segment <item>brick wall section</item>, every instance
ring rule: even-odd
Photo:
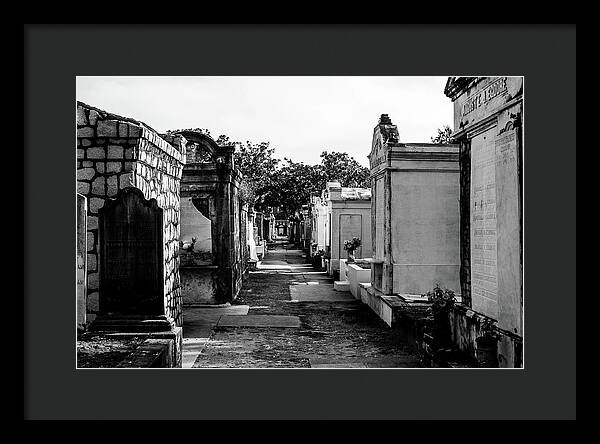
[[[146,199],[156,199],[159,207],[163,209],[164,235],[164,287],[165,315],[179,327],[183,323],[178,258],[180,181],[185,160],[183,154],[186,141],[182,136],[172,137],[165,136],[169,141],[158,135],[155,131],[138,121],[108,113],[78,101],[77,114],[77,191],[88,198],[88,231],[87,235],[88,265],[87,311],[91,322],[99,310],[99,280],[98,211],[107,199],[115,198],[120,190],[127,187],[135,187],[142,191]]]

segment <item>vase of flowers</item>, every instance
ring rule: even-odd
[[[355,259],[355,258],[354,254],[355,250],[361,246],[361,239],[357,237],[354,237],[350,240],[348,240],[344,241],[344,248],[348,253],[348,257],[347,262],[349,263],[353,263]]]
[[[451,345],[451,339],[450,312],[456,301],[455,292],[449,289],[442,289],[439,284],[435,284],[433,290],[427,292],[425,296],[432,303],[430,308],[433,322],[431,331],[434,339],[434,345],[438,348],[445,348]]]

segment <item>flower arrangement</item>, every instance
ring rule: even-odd
[[[432,290],[423,295],[432,303],[430,309],[429,325],[428,329],[433,337],[433,341],[431,345],[436,349],[445,349],[451,345],[451,330],[449,314],[451,309],[456,301],[455,292],[449,289],[442,289],[438,282]]]
[[[357,237],[354,237],[350,240],[348,240],[344,241],[344,249],[348,251],[352,252],[361,246],[361,239]]]
[[[432,302],[432,311],[436,314],[442,312],[448,312],[452,307],[456,301],[455,293],[453,290],[447,289],[443,290],[437,282],[432,291],[428,291],[426,295],[429,301]]]
[[[191,241],[192,242],[186,243],[181,242],[181,245],[183,249],[188,251],[192,251],[194,250],[194,246],[197,240],[197,238],[192,236]]]
[[[361,246],[361,239],[357,237],[354,237],[350,240],[348,240],[344,241],[344,249],[348,251],[348,262],[354,262],[354,252],[357,248]]]

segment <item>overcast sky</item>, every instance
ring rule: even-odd
[[[448,77],[225,77],[131,77],[76,77],[76,99],[113,113],[143,121],[160,133],[170,129],[207,128],[215,139],[222,134],[228,135],[232,141],[270,142],[279,158],[288,157],[298,162],[318,163],[322,150],[347,152],[363,165],[368,166],[367,156],[370,150],[373,129],[382,113],[387,113],[398,128],[401,142],[428,142],[444,124],[452,127],[452,102],[442,93]]]

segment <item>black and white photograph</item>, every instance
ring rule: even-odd
[[[24,418],[34,420],[481,420],[489,436],[489,420],[576,420],[576,24],[91,24],[25,24],[22,32],[24,102],[23,157],[24,253],[23,342]]]
[[[285,369],[478,368],[524,369],[525,338],[523,276],[525,77],[497,75],[445,76],[78,76],[76,80],[74,178],[77,187],[76,288],[73,293],[77,368]]]

